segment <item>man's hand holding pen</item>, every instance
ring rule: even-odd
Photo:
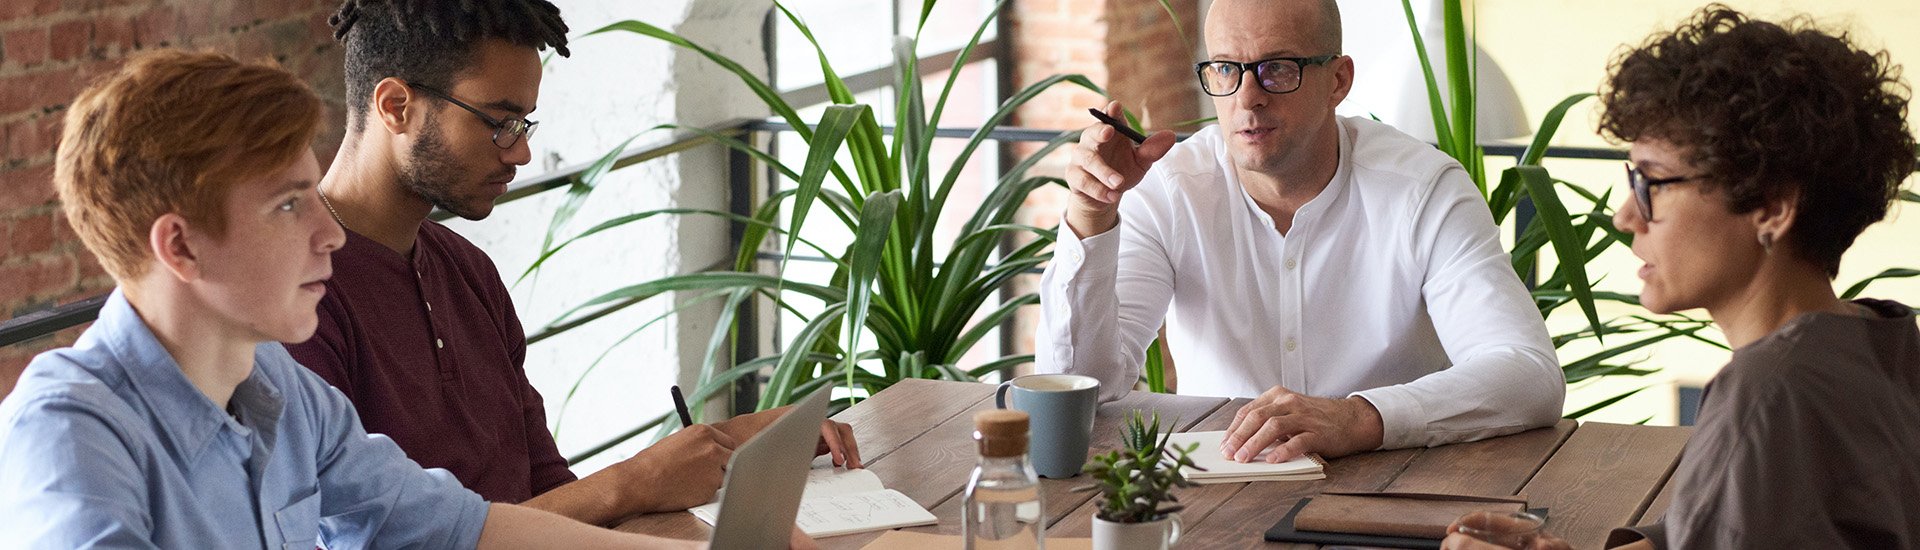
[[[1118,123],[1121,112],[1118,102],[1110,102],[1106,107],[1102,123],[1086,129],[1070,157],[1065,179],[1073,192],[1066,220],[1070,228],[1082,238],[1104,233],[1118,224],[1118,208],[1121,196],[1140,182],[1150,167],[1170,150],[1176,139],[1171,131],[1158,131],[1137,144],[1126,138],[1139,136],[1129,130],[1123,133]]]
[[[821,436],[816,451],[816,456],[832,454],[833,465],[849,468],[862,468],[857,443],[849,425],[825,419],[821,426]],[[746,441],[784,414],[791,407],[782,407],[776,409],[738,416],[713,425],[741,442]],[[677,414],[683,426],[692,427],[693,421],[683,395],[677,384],[669,389]]]

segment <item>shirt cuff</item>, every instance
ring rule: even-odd
[[[1389,386],[1350,393],[1349,397],[1358,396],[1370,402],[1378,412],[1382,422],[1382,446],[1377,450],[1405,448],[1425,445],[1425,415],[1423,404],[1405,389],[1397,386]]]
[[[1664,521],[1648,525],[1616,528],[1611,531],[1605,543],[1604,548],[1613,548],[1646,539],[1656,550],[1666,550],[1667,546],[1664,525]]]
[[[1105,273],[1110,275],[1116,272],[1121,226],[1117,225],[1108,231],[1084,239],[1079,237],[1064,220],[1059,227],[1055,246],[1053,262],[1065,280],[1077,279],[1080,271],[1089,270],[1093,273]]]
[[[449,548],[476,548],[481,538],[484,526],[490,514],[490,504],[469,490],[466,495],[462,495],[457,501],[455,528],[450,534]]]

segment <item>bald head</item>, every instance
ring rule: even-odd
[[[1340,13],[1336,0],[1215,0],[1209,9],[1205,30],[1210,51],[1214,51],[1215,33],[1245,27],[1284,31],[1293,36],[1288,38],[1305,39],[1312,50],[1299,55],[1341,54],[1343,43]]]

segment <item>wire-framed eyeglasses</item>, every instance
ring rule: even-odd
[[[426,93],[464,109],[479,118],[488,126],[494,130],[492,140],[495,145],[502,149],[510,148],[524,137],[530,139],[536,128],[537,122],[519,118],[496,119],[436,88],[414,83],[407,83],[409,87]]]

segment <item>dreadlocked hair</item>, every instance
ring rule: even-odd
[[[560,56],[569,56],[565,24],[556,5],[547,0],[345,0],[328,21],[337,40],[345,44],[345,78],[350,130],[356,132],[363,131],[374,85],[388,77],[441,88],[451,87],[451,79],[473,61],[473,55],[482,39],[496,39],[540,51],[551,45]]]

